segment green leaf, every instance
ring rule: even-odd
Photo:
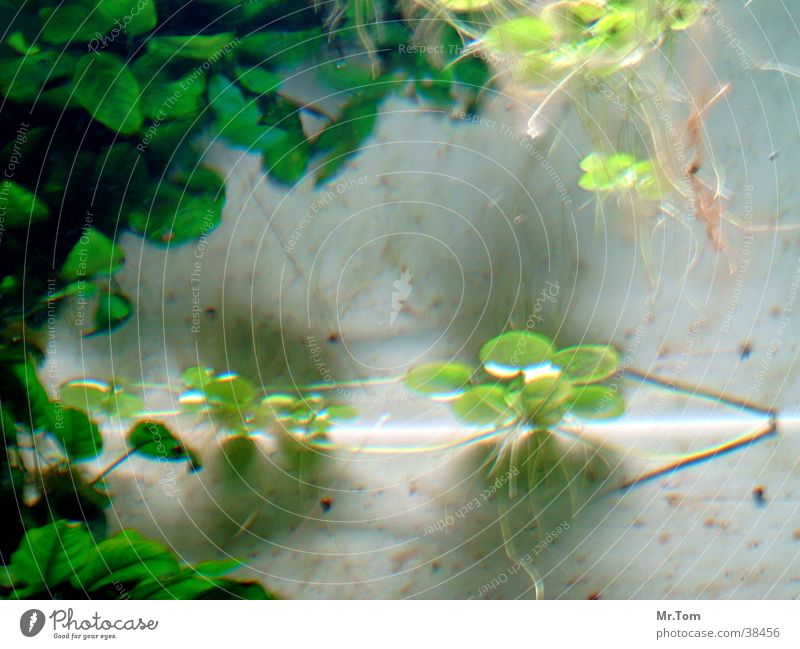
[[[606,345],[584,345],[561,350],[551,358],[551,363],[563,369],[566,378],[577,384],[584,384],[595,383],[608,378],[618,371],[620,360],[619,353],[613,347]]]
[[[140,582],[130,593],[131,599],[159,600],[194,600],[217,588],[215,580],[189,574],[183,574],[171,579],[147,579]]]
[[[206,400],[210,403],[231,409],[244,408],[254,400],[257,394],[256,390],[250,381],[235,373],[229,373],[220,375],[205,385],[204,392]]]
[[[267,95],[272,94],[278,91],[283,80],[283,76],[268,71],[260,67],[252,67],[248,68],[237,66],[235,69],[237,77],[236,81],[245,89],[257,95]]]
[[[243,55],[251,58],[256,64],[261,65],[267,63],[272,67],[279,65],[289,65],[300,62],[306,58],[310,52],[318,51],[327,40],[325,32],[319,26],[311,29],[291,32],[285,31],[259,31],[248,35],[241,39],[237,50]]]
[[[325,408],[323,415],[328,419],[336,421],[347,421],[352,420],[358,417],[358,410],[352,406],[342,405],[332,405]]]
[[[103,404],[103,411],[108,415],[123,418],[131,418],[140,416],[145,411],[145,403],[137,396],[125,393],[117,388],[107,398]]]
[[[102,439],[97,426],[84,412],[73,408],[57,409],[55,416],[55,423],[51,432],[60,442],[71,461],[78,461],[96,457],[102,450]]]
[[[141,208],[132,209],[129,215],[129,224],[131,228],[157,243],[168,243],[173,245],[193,240],[214,230],[221,220],[223,199],[220,195],[211,192],[203,193],[194,193],[194,189],[187,184],[184,191],[166,182],[159,185],[151,204]],[[211,174],[216,180],[215,185],[219,182],[217,177]],[[208,178],[208,174],[203,174],[203,178]]]
[[[90,534],[82,524],[73,524],[65,520],[61,519],[41,527],[28,530],[11,558],[10,569],[15,581],[26,585],[26,595],[30,596],[58,586],[69,580],[76,571],[84,567],[93,542]]]
[[[625,413],[625,404],[623,398],[618,393],[607,386],[599,385],[591,385],[578,388],[574,391],[573,395],[567,403],[569,412],[576,416],[587,419],[608,419],[620,417]]]
[[[237,569],[242,566],[242,562],[236,559],[225,559],[223,560],[211,560],[198,563],[188,567],[186,570],[195,573],[204,577],[219,577],[229,573]]]
[[[149,119],[161,121],[192,115],[196,115],[202,110],[205,87],[205,77],[193,78],[189,76],[174,80],[160,73],[155,79],[139,80],[143,87],[141,102],[141,108],[144,116]]]
[[[344,107],[338,120],[328,126],[320,135],[314,144],[314,151],[327,151],[316,173],[316,182],[319,184],[332,177],[351,156],[359,151],[363,142],[372,132],[378,113],[378,105],[387,88],[381,86],[376,87],[353,96]]]
[[[92,227],[86,230],[67,256],[61,271],[62,278],[68,281],[83,279],[101,273],[109,275],[118,270],[124,263],[124,253],[114,242],[101,232]]]
[[[173,577],[179,573],[179,564],[170,550],[160,543],[144,538],[134,531],[122,531],[113,537],[100,542],[87,556],[85,564],[72,578],[73,587],[93,591],[98,590],[113,583],[136,583],[144,579],[163,578]]]
[[[176,438],[172,434],[166,426],[153,420],[144,420],[137,423],[128,434],[128,446],[135,451],[147,456],[158,459],[176,461],[191,459],[190,453],[186,447]]]
[[[600,192],[617,190],[632,186],[635,180],[629,172],[636,161],[635,157],[626,153],[620,153],[609,156],[602,156],[596,153],[591,153],[582,160],[580,164],[581,169],[586,172],[579,180],[579,186],[588,191],[595,191]]]
[[[10,369],[24,391],[28,402],[23,406],[26,416],[29,412],[31,419],[30,424],[32,429],[51,431],[56,425],[56,409],[50,401],[46,391],[38,379],[34,362],[30,358],[24,363],[13,364]],[[22,413],[17,413],[18,418]]]
[[[45,85],[52,86],[72,75],[79,57],[68,52],[60,53],[53,51],[44,51],[39,53],[30,53],[20,58],[0,59],[0,67],[3,72],[0,76],[0,91],[8,98],[15,101],[33,102],[37,97]]]
[[[4,42],[6,44],[17,52],[24,55],[31,54],[37,54],[42,50],[38,45],[29,44],[24,33],[20,31],[15,31],[8,35]]]
[[[496,4],[496,0],[438,0],[438,5],[445,9],[457,12],[468,12],[479,11],[490,8],[492,5]]]
[[[92,412],[102,410],[106,401],[112,390],[112,386],[106,382],[94,380],[86,380],[76,379],[65,383],[60,386],[58,394],[59,400],[62,405],[88,412]]]
[[[78,379],[64,383],[59,388],[59,399],[61,404],[90,413],[97,412],[102,412],[108,415],[122,417],[130,417],[137,416],[144,408],[144,404],[141,399],[133,395],[126,394],[121,390],[105,382],[97,380],[84,380]]]
[[[75,72],[75,96],[79,104],[84,108],[98,121],[112,130],[124,135],[131,135],[141,129],[143,118],[139,104],[141,92],[137,80],[121,58],[109,53],[100,52],[85,55],[78,62]]]
[[[96,38],[96,34],[103,35],[114,27],[114,16],[104,12],[95,0],[72,0],[60,4],[56,7],[43,7],[39,12],[43,27],[41,38],[47,43],[58,45],[84,43]]]
[[[194,366],[186,369],[181,375],[181,379],[185,385],[191,388],[202,391],[207,384],[215,378],[215,372],[211,368],[200,366]]]
[[[540,409],[545,402],[552,398],[560,386],[565,386],[567,397],[571,392],[571,386],[569,382],[564,380],[561,372],[556,371],[537,378],[527,383],[519,393],[519,400],[526,412],[530,414],[535,412]]]
[[[487,372],[495,377],[504,378],[510,378],[519,374],[523,369],[543,363],[549,360],[554,350],[551,340],[545,336],[527,331],[511,331],[493,338],[482,346],[479,352],[479,358],[484,365]]]
[[[447,399],[458,397],[469,385],[470,379],[474,371],[472,367],[463,363],[455,362],[448,362],[444,363],[429,363],[410,369],[404,379],[405,385],[412,390],[426,395]]]
[[[267,153],[282,143],[281,151],[287,151],[287,132],[280,127],[261,125],[262,115],[257,103],[244,97],[240,88],[221,75],[216,75],[209,81],[209,101],[216,118],[214,128],[218,136],[224,137],[237,145],[255,149]]]
[[[508,56],[513,55],[526,55],[531,53],[540,52],[549,48],[556,34],[552,26],[538,16],[525,16],[509,20],[491,28],[487,31],[481,40],[482,46]]]
[[[703,3],[698,0],[673,0],[664,4],[668,14],[669,20],[668,20],[670,29],[677,31],[684,30],[690,27],[699,20],[703,14],[704,8]]]
[[[108,333],[121,326],[130,318],[133,313],[133,306],[131,302],[125,295],[103,291],[100,293],[94,316],[93,329],[84,335],[88,336],[92,335]]]
[[[6,228],[24,227],[49,217],[51,212],[47,204],[33,193],[12,180],[4,178],[0,186],[0,207],[4,208],[5,218],[3,224]]]
[[[8,446],[16,444],[16,425],[12,416],[4,409],[0,407],[0,438],[3,442],[3,447],[8,449]]]
[[[111,36],[123,35],[135,36],[147,33],[153,30],[157,22],[155,0],[100,0],[99,9],[107,16],[111,17],[116,27],[111,29]]]
[[[496,385],[478,385],[469,389],[453,403],[453,411],[458,418],[464,421],[475,424],[492,424],[499,425],[516,418],[516,414],[507,404],[503,387]]]
[[[214,63],[235,49],[239,41],[233,31],[211,35],[205,35],[197,34],[181,36],[160,36],[149,38],[147,42],[147,53],[167,61],[183,58]]]

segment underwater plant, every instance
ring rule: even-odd
[[[516,561],[519,556],[515,549],[508,516],[513,500],[526,500],[533,505],[536,493],[544,487],[554,471],[566,473],[567,489],[572,489],[573,476],[568,474],[565,452],[559,446],[553,434],[566,419],[613,419],[625,414],[625,404],[616,384],[608,385],[604,383],[618,372],[620,365],[619,353],[609,345],[584,345],[557,349],[549,337],[525,330],[507,332],[490,340],[481,347],[478,356],[481,365],[477,368],[462,362],[429,363],[412,368],[404,377],[406,386],[433,399],[449,402],[456,417],[468,424],[485,429],[495,442],[487,460],[490,479],[502,479],[508,483],[507,493],[497,491],[501,512],[501,527],[508,557]],[[526,569],[531,577],[538,597],[543,595],[541,579],[533,566],[527,564]]]
[[[104,478],[135,452],[158,461],[186,461],[192,472],[203,468],[194,453],[184,445],[162,424],[147,419],[136,422],[127,435],[129,450],[91,479],[85,462],[98,458],[103,450],[103,440],[96,423],[81,408],[50,400],[35,375],[35,364],[12,346],[0,345],[0,359],[7,371],[0,382],[0,429],[3,441],[0,452],[0,504],[5,512],[19,512],[19,517],[8,517],[0,535],[0,599],[43,598],[195,599],[199,598],[266,599],[274,597],[259,584],[224,577],[243,564],[234,560],[204,562],[194,565],[183,562],[167,546],[127,529],[109,537],[106,530],[105,511],[114,497],[107,492]],[[64,391],[68,401],[80,406],[80,394],[99,408],[115,411],[115,416],[131,416],[132,410],[121,415],[114,405],[133,406],[127,395],[99,385],[83,386],[74,385]]]

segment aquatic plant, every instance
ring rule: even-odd
[[[257,582],[236,581],[223,576],[242,566],[240,562],[232,559],[191,564],[183,562],[164,544],[144,537],[134,530],[124,530],[106,538],[95,538],[83,523],[57,519],[45,525],[28,529],[7,565],[0,566],[0,597],[7,599],[51,598],[62,599],[275,599]]]
[[[107,536],[104,511],[113,498],[105,490],[105,478],[134,452],[161,461],[187,461],[192,472],[201,468],[198,458],[162,424],[149,420],[138,421],[127,434],[128,452],[90,479],[85,462],[99,458],[104,446],[97,424],[82,410],[48,398],[36,376],[34,363],[14,346],[0,345],[0,358],[6,371],[0,382],[0,431],[3,443],[0,447],[0,505],[4,512],[18,512],[18,516],[7,518],[0,535],[0,598],[110,598],[157,599],[234,598],[261,599],[273,597],[259,584],[224,577],[243,564],[234,560],[204,562],[193,566],[180,560],[169,548],[130,529]],[[88,385],[84,396],[102,410],[122,401],[119,391]],[[72,386],[69,402],[78,402],[79,386]]]
[[[533,503],[554,472],[568,472],[565,452],[557,444],[553,435],[565,419],[612,419],[624,415],[626,405],[615,384],[604,384],[619,371],[620,360],[616,349],[606,345],[583,345],[559,349],[544,335],[523,330],[504,333],[485,343],[479,351],[480,368],[454,361],[424,364],[411,369],[404,378],[407,387],[430,398],[449,402],[456,417],[468,424],[485,429],[495,440],[487,461],[490,479],[502,479],[509,489],[498,491],[501,514],[501,525],[507,553],[512,560],[520,558],[515,549],[508,515],[513,501],[523,498]],[[541,580],[533,566],[528,564],[527,568],[539,596],[543,595]],[[572,489],[574,475],[566,475],[568,490]]]

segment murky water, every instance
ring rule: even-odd
[[[732,1],[682,3],[680,13],[651,3],[580,3],[591,15],[578,25],[566,2],[528,8],[486,1],[475,14],[445,11],[438,0],[389,11],[386,23],[352,37],[356,16],[324,24],[335,35],[307,46],[297,34],[318,25],[320,15],[278,23],[294,35],[262,56],[239,26],[226,54],[177,55],[184,80],[162,118],[148,114],[128,144],[152,152],[171,124],[168,110],[202,78],[206,90],[192,101],[215,116],[197,137],[197,160],[177,159],[165,168],[169,182],[199,166],[225,180],[220,219],[198,199],[172,220],[134,210],[113,236],[126,261],[104,284],[130,300],[133,312],[110,332],[88,332],[82,295],[66,299],[43,329],[46,357],[39,373],[53,399],[83,399],[103,434],[103,453],[81,467],[92,476],[127,452],[130,427],[143,418],[163,422],[198,461],[134,452],[105,476],[112,500],[106,516],[110,530],[133,528],[165,541],[185,560],[236,557],[245,565],[235,576],[256,579],[281,596],[296,598],[663,598],[796,597],[800,572],[795,420],[798,383],[795,308],[799,281],[797,185],[798,9]],[[486,342],[512,330],[554,341],[552,351],[536,360],[502,363],[484,352]],[[607,348],[613,367],[590,381],[552,358],[557,349]],[[441,392],[408,385],[409,371],[430,364],[459,363],[472,368],[455,390],[450,367]],[[578,407],[589,383],[624,405],[622,412]],[[478,385],[503,389],[466,407],[461,399]],[[137,400],[121,413],[111,386]],[[558,377],[544,395],[531,396],[546,374]]]

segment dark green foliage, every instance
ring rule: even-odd
[[[150,599],[273,599],[258,583],[233,581],[222,576],[239,567],[238,562],[229,560],[203,563],[194,566],[181,563],[172,551],[162,543],[144,538],[138,532],[126,530],[103,540],[97,540],[82,524],[60,519],[41,527],[28,530],[6,566],[0,566],[0,591],[10,599],[35,598]]]

